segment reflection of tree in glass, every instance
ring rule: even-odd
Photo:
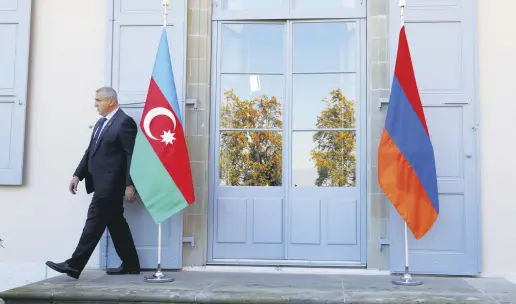
[[[315,186],[331,186],[329,187],[355,186],[356,182],[356,144],[354,131],[318,131],[313,136],[313,140],[316,146],[311,152],[311,157],[314,162],[317,170],[318,176],[315,181]],[[330,97],[322,100],[326,105],[325,109],[321,111],[316,124],[318,129],[349,128],[355,128],[355,109],[354,102],[347,99],[343,94],[341,89],[337,89],[330,92]]]
[[[282,137],[280,132],[260,131],[223,131],[220,135],[220,179],[223,184],[235,186],[281,186],[282,156]],[[236,129],[282,129],[282,108],[276,97],[269,97],[265,94],[250,100],[241,100],[235,93],[233,89],[225,92],[220,111],[221,128]]]

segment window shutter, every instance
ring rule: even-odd
[[[28,74],[30,34],[31,0],[5,0],[0,2],[0,45],[0,86],[0,185],[21,185],[23,180],[24,146],[25,136],[26,106]]]

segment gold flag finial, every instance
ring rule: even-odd
[[[167,10],[169,6],[169,0],[163,0],[163,10],[164,8],[163,17],[164,17],[163,26],[166,27],[167,25]]]

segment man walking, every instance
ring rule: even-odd
[[[94,127],[89,145],[70,182],[69,189],[72,194],[76,194],[78,182],[85,179],[87,194],[94,192],[87,214],[87,219],[81,236],[77,246],[71,258],[62,263],[46,262],[47,266],[56,271],[77,279],[83,270],[107,226],[108,227],[116,252],[123,262],[118,269],[108,269],[106,274],[140,274],[140,268],[139,259],[129,227],[123,215],[123,196],[130,202],[134,199],[135,190],[129,173],[131,160],[137,129],[135,121],[119,109],[116,90],[109,87],[102,87],[96,91],[95,105],[101,117]]]

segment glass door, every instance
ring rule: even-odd
[[[283,141],[283,106],[285,102],[285,27],[285,23],[224,23],[219,25],[218,66],[216,89],[215,139],[216,143],[214,159],[216,167],[213,179],[214,198],[212,213],[213,222],[212,241],[212,259],[238,260],[243,259],[284,259],[284,196]]]
[[[308,21],[306,22],[292,22],[291,27],[291,68],[289,89],[291,93],[289,116],[289,169],[290,177],[288,197],[288,233],[287,260],[300,260],[338,262],[361,262],[361,226],[360,211],[362,202],[360,194],[359,158],[360,150],[359,140],[360,62],[360,35],[358,21],[330,21],[318,22]]]
[[[216,70],[213,84],[215,88],[212,130],[213,140],[212,200],[210,207],[210,240],[209,259],[210,263],[269,264],[356,264],[361,262],[364,206],[360,190],[363,185],[360,172],[361,132],[361,86],[362,80],[360,46],[360,23],[352,21],[255,22],[219,22],[217,28]]]

